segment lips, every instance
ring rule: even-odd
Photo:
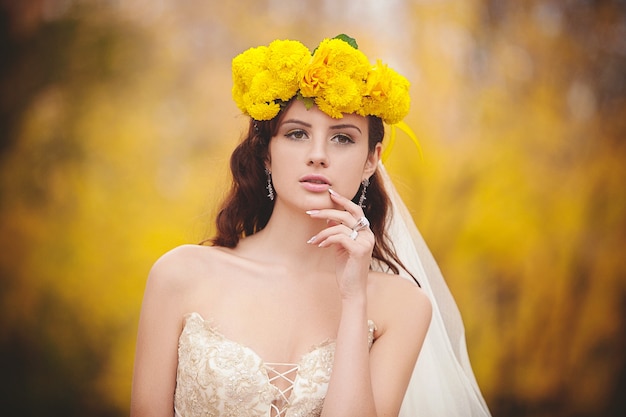
[[[309,191],[316,192],[322,192],[326,191],[330,188],[331,184],[328,178],[324,176],[316,174],[310,174],[304,176],[300,178],[300,182],[304,188]]]
[[[324,184],[331,185],[330,182],[325,176],[317,174],[311,174],[303,176],[300,180],[300,182],[305,182],[317,184]]]

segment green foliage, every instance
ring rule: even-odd
[[[344,41],[350,45],[355,49],[358,49],[358,45],[355,39],[345,34],[340,34],[336,36],[335,35],[334,39],[340,39]]]

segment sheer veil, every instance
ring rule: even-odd
[[[407,268],[416,278],[432,302],[433,310],[431,323],[402,405],[400,417],[430,416],[443,417],[461,416],[468,417],[486,417],[490,414],[473,373],[467,352],[463,322],[458,308],[437,264],[417,228],[407,208],[400,197],[382,163],[379,163],[379,171],[392,204],[391,217],[388,231],[398,256]],[[401,271],[401,275],[412,280],[409,275]]]

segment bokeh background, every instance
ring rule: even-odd
[[[420,138],[425,158],[401,135],[387,164],[444,273],[464,317],[470,356],[481,388],[495,416],[626,416],[626,101],[626,2],[622,0],[351,0],[240,0],[236,1],[96,0],[0,0],[0,409],[3,415],[40,416],[127,416],[137,322],[145,279],[154,260],[177,244],[198,242],[211,233],[215,206],[228,183],[227,160],[246,123],[230,99],[230,60],[238,53],[278,38],[299,39],[312,50],[322,38],[348,32],[371,60],[381,58],[411,80],[412,108],[406,120]]]

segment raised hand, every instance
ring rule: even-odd
[[[369,222],[365,216],[362,208],[354,203],[349,199],[340,195],[333,190],[329,189],[331,200],[345,210],[333,209],[313,210],[306,212],[314,219],[326,219],[328,226],[307,242],[311,244],[316,244],[321,248],[336,247],[336,268],[337,282],[342,298],[365,295],[367,280],[375,238],[369,227]]]

